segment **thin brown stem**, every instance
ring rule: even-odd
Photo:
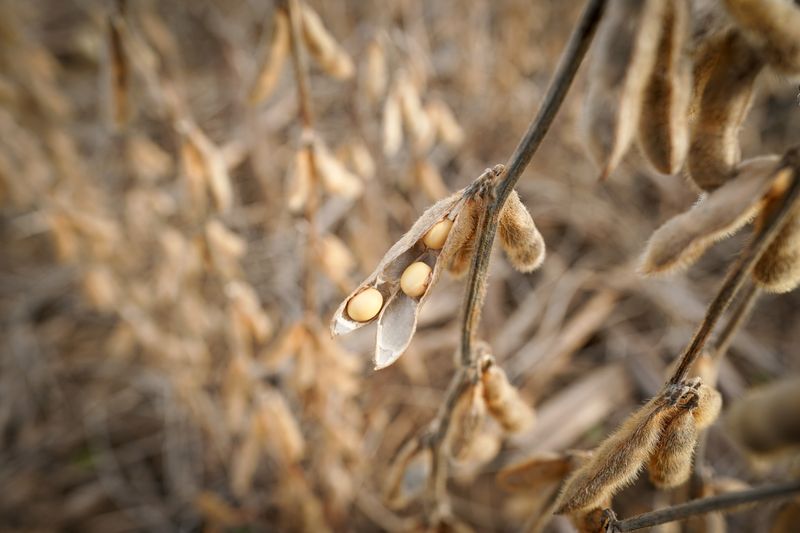
[[[303,286],[305,311],[314,316],[317,308],[316,295],[316,268],[319,237],[316,228],[316,215],[319,205],[318,186],[319,182],[314,144],[314,117],[310,93],[309,73],[307,58],[301,41],[302,23],[302,6],[299,0],[282,0],[280,6],[286,13],[289,23],[290,45],[292,62],[296,86],[298,103],[298,113],[302,126],[301,145],[309,151],[310,163],[310,173],[309,194],[304,209],[307,233],[305,255],[305,262]]]
[[[494,200],[488,206],[478,244],[473,258],[468,276],[462,326],[461,361],[471,361],[472,346],[475,336],[475,330],[479,322],[481,293],[485,287],[491,251],[500,213],[505,202],[546,135],[556,115],[562,104],[595,34],[606,5],[606,0],[589,0],[576,26],[562,55],[538,112],[506,165],[500,181],[496,187]]]
[[[791,168],[794,172],[790,186],[780,201],[779,206],[768,214],[759,232],[755,234],[750,242],[730,269],[717,294],[708,307],[705,315],[689,344],[683,353],[679,364],[668,383],[676,385],[684,379],[689,369],[701,352],[716,324],[748,277],[753,267],[765,251],[792,211],[800,192],[800,148],[793,148],[784,157],[777,167],[775,174]]]
[[[727,352],[736,334],[748,319],[753,308],[761,292],[759,288],[755,283],[751,283],[745,290],[719,335],[715,340],[714,347],[710,354],[716,367]]]
[[[632,531],[688,518],[692,516],[730,509],[737,506],[789,496],[800,492],[800,479],[775,485],[760,487],[738,492],[724,494],[696,500],[622,520],[611,519],[606,531],[617,532]]]

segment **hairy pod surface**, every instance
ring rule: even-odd
[[[784,293],[795,289],[800,283],[800,209],[795,208],[754,267],[752,274],[755,281],[765,291],[775,293]],[[772,211],[771,201],[760,215],[757,226],[761,227],[761,220]]]
[[[579,469],[567,480],[556,504],[556,513],[567,513],[591,509],[597,507],[635,479],[643,465],[651,455],[658,444],[664,423],[673,417],[689,403],[696,401],[697,393],[691,386],[682,386],[676,399],[672,399],[672,392],[664,390],[635,412],[610,436],[597,447],[591,459]]]
[[[633,139],[640,117],[645,88],[655,63],[665,2],[658,0],[618,0],[609,5],[607,14],[600,27],[596,47],[589,74],[589,84],[582,117],[583,134],[591,155],[601,170],[601,179],[607,177],[618,165]]]
[[[687,410],[676,415],[672,420],[667,423],[662,436],[648,463],[649,478],[656,487],[663,489],[676,487],[686,481],[691,473],[692,460],[697,437],[697,429],[695,420],[691,412]]]
[[[686,51],[689,34],[689,0],[667,0],[663,16],[663,27],[658,45],[655,64],[645,88],[638,128],[639,145],[654,168],[659,172],[665,174],[673,174],[679,171],[683,164],[688,149],[689,135],[688,108],[691,96],[691,64]]]
[[[491,364],[482,370],[481,377],[485,401],[490,413],[501,425],[506,431],[517,432],[530,426],[534,419],[534,413],[532,409],[521,397],[518,391],[508,380],[506,373],[497,364]]]
[[[762,58],[737,29],[730,28],[710,37],[704,42],[696,57],[693,77],[694,83],[691,111],[690,143],[687,164],[689,175],[697,186],[706,191],[711,191],[721,186],[734,176],[734,170],[741,157],[738,135],[742,123],[749,109],[756,81],[764,65]]]
[[[790,0],[724,0],[728,11],[743,30],[746,37],[760,52],[772,68],[785,75],[795,75],[800,74],[800,28],[800,5]]]
[[[693,263],[714,243],[732,234],[753,218],[761,207],[762,197],[768,190],[775,176],[774,172],[778,157],[766,156],[748,160],[739,165],[736,176],[723,186],[703,198],[688,211],[671,219],[653,233],[641,260],[639,269],[642,274],[649,275],[666,273],[687,268]]]
[[[499,218],[498,227],[498,232],[500,243],[514,269],[524,273],[532,272],[541,266],[545,257],[545,245],[544,240],[535,225],[530,213],[518,196],[517,192],[513,190],[507,199]]]

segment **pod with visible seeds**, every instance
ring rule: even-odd
[[[678,414],[670,421],[666,425],[657,446],[649,460],[648,469],[650,480],[657,487],[663,489],[676,487],[686,481],[691,473],[692,460],[697,438],[697,429],[694,417],[690,411],[686,410]]]
[[[690,143],[687,161],[688,172],[695,184],[703,190],[710,191],[719,187],[735,175],[734,170],[741,157],[738,136],[741,125],[749,109],[756,80],[764,65],[762,58],[734,27],[708,39],[698,53],[694,70],[694,84],[691,110]]]
[[[377,289],[369,287],[365,289],[357,294],[348,301],[346,308],[347,315],[353,320],[357,322],[366,322],[373,319],[380,311],[383,305],[383,296]]]
[[[276,10],[274,17],[274,25],[271,39],[258,70],[256,78],[248,96],[249,102],[252,106],[258,104],[270,96],[280,76],[284,62],[288,52],[290,43],[288,18],[286,12],[282,10]]]
[[[795,75],[800,74],[800,5],[789,0],[725,0],[725,4],[729,12],[744,31],[745,37],[755,46],[771,67],[785,75]]]
[[[445,242],[453,225],[453,221],[447,218],[445,218],[434,225],[423,237],[423,242],[428,248],[436,250],[443,248]]]
[[[689,136],[688,109],[691,93],[691,66],[685,50],[689,35],[689,5],[687,0],[667,0],[664,15],[664,23],[657,49],[656,62],[645,89],[638,129],[638,137],[641,148],[655,169],[664,174],[673,174],[679,171],[687,153]]]
[[[654,67],[661,29],[660,25],[665,2],[658,0],[621,0],[611,3],[599,30],[596,54],[593,58],[589,78],[589,85],[582,116],[582,129],[591,154],[601,169],[601,179],[605,179],[618,165],[633,139],[639,121],[645,89],[651,72]]]
[[[419,261],[413,263],[406,268],[400,278],[400,286],[402,291],[408,296],[412,298],[418,298],[425,293],[430,282],[432,270],[430,266],[424,262]]]
[[[365,280],[342,302],[332,318],[330,328],[332,336],[350,332],[377,319],[378,323],[374,361],[376,369],[384,368],[398,359],[407,348],[416,329],[418,313],[436,282],[443,266],[449,264],[450,258],[466,244],[462,237],[465,232],[457,229],[464,225],[465,205],[476,202],[485,202],[484,196],[487,183],[492,183],[502,165],[495,169],[488,170],[470,186],[438,202],[424,212],[411,228],[384,256],[373,273]],[[385,303],[379,314],[371,320],[361,322],[352,320],[346,312],[346,307],[352,298],[369,286],[380,292]],[[428,248],[423,241],[425,236],[433,226],[446,218],[454,223],[441,249]],[[411,295],[405,292],[401,282],[403,275],[412,263],[421,263],[431,270],[424,276],[417,276],[416,290],[406,287]],[[416,266],[412,271],[423,267]]]
[[[751,159],[739,165],[736,177],[717,190],[709,194],[688,211],[671,219],[653,233],[643,255],[639,269],[644,275],[650,275],[670,272],[688,267],[702,255],[709,246],[735,232],[750,220],[758,211],[761,205],[761,197],[767,192],[774,177],[774,171],[778,158],[773,155]]]
[[[482,365],[481,380],[483,384],[484,397],[490,413],[506,431],[515,432],[525,429],[533,423],[534,413],[530,406],[521,398],[517,389],[510,384],[504,371],[490,359]]]
[[[521,201],[515,189],[508,197],[499,218],[498,227],[498,234],[501,245],[513,267],[520,272],[527,273],[536,269],[543,263],[545,255],[545,243],[526,207]]]
[[[303,3],[302,8],[302,35],[311,55],[326,72],[335,78],[342,80],[348,79],[353,76],[355,69],[352,59],[325,27],[319,15],[309,6]]]
[[[671,389],[664,390],[635,412],[609,437],[596,448],[591,459],[579,469],[567,480],[556,504],[556,513],[567,513],[595,508],[637,477],[640,470],[657,446],[664,423],[687,405],[696,401],[697,392],[689,385],[678,388],[676,400]]]

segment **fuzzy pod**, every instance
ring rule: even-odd
[[[743,31],[745,36],[761,54],[772,68],[785,75],[795,75],[800,74],[800,18],[800,5],[790,0],[724,0],[728,11]]]
[[[473,444],[485,420],[487,408],[484,398],[483,384],[479,382],[477,384],[467,387],[458,399],[453,411],[451,421],[446,438],[448,448],[452,457],[462,459],[469,455]]]
[[[655,65],[645,88],[638,128],[638,138],[640,147],[654,168],[662,174],[674,174],[681,169],[688,149],[689,137],[688,108],[690,102],[692,85],[691,76],[691,64],[686,50],[689,37],[689,15],[690,9],[688,0],[667,0],[663,16],[663,27],[657,49]]]
[[[509,382],[506,373],[497,365],[492,363],[483,369],[481,376],[484,397],[490,414],[500,423],[504,430],[511,432],[517,432],[529,427],[533,422],[535,417],[532,409],[521,397],[517,389]]]
[[[692,461],[698,433],[696,423],[691,411],[686,410],[679,413],[667,423],[656,448],[650,458],[648,464],[649,478],[654,485],[661,489],[673,488],[685,482],[691,474]]]
[[[701,383],[697,388],[698,397],[697,406],[691,412],[698,430],[703,430],[710,426],[719,416],[722,406],[722,396],[715,388]]]
[[[794,377],[754,389],[732,404],[724,419],[727,428],[736,441],[752,454],[766,456],[800,448],[800,378]]]
[[[480,213],[483,206],[481,202],[476,199],[469,199],[465,203],[459,216],[456,220],[452,229],[450,238],[453,242],[453,254],[447,259],[446,267],[449,273],[456,277],[463,276],[468,270],[477,245],[476,234],[480,220]]]
[[[601,170],[601,179],[606,178],[617,166],[626,152],[635,135],[641,112],[646,87],[655,63],[661,30],[661,25],[665,2],[658,0],[618,0],[608,5],[608,12],[600,26],[596,49],[590,69],[588,89],[581,120],[581,128],[591,155]]]
[[[274,25],[271,39],[265,52],[253,85],[248,96],[250,105],[256,105],[262,102],[270,96],[279,78],[290,47],[289,24],[287,13],[282,10],[276,10],[274,17]]]
[[[775,168],[779,158],[775,156],[765,156],[747,160],[739,165],[736,176],[721,187],[701,199],[689,210],[671,219],[655,231],[649,241],[640,263],[639,271],[646,275],[662,274],[684,269],[692,264],[714,243],[736,232],[756,215],[762,204],[761,198],[768,191],[775,176]]]
[[[781,293],[788,292],[796,288],[800,283],[800,209],[795,208],[754,267],[752,275],[756,283],[765,291],[775,293]],[[780,179],[776,180],[776,189],[780,189],[779,194],[769,195],[765,209],[761,212],[756,226],[761,226],[764,218],[771,213],[786,185],[790,182],[791,170],[786,169],[780,173]]]
[[[556,505],[556,513],[560,514],[593,509],[635,480],[641,468],[657,447],[664,424],[688,405],[696,401],[697,393],[692,386],[681,386],[676,393],[669,389],[664,390],[635,412],[611,435],[596,448],[591,459],[575,472],[565,483]]]
[[[710,37],[701,47],[695,60],[693,93],[691,107],[690,145],[687,160],[687,167],[690,177],[699,188],[706,191],[712,191],[720,187],[735,175],[734,170],[741,157],[738,135],[740,128],[749,109],[756,81],[764,65],[762,58],[737,29],[731,28]]]
[[[324,71],[336,79],[343,80],[351,78],[356,70],[351,58],[326,28],[318,14],[303,2],[302,7],[302,37],[311,55]]]
[[[498,234],[501,245],[513,267],[517,270],[524,273],[532,272],[541,266],[545,257],[545,243],[525,205],[521,201],[517,193],[514,189],[507,199],[499,218],[498,225]]]

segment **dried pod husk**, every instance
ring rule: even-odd
[[[183,149],[185,164],[191,164],[196,168],[191,172],[202,177],[211,195],[218,210],[223,211],[227,210],[233,204],[233,189],[226,162],[221,151],[192,120],[182,120],[177,123],[176,128],[184,137]]]
[[[800,378],[795,377],[751,390],[731,406],[724,418],[726,426],[734,438],[749,452],[758,456],[768,456],[791,450],[796,450],[800,445]]]
[[[650,458],[648,464],[649,478],[654,485],[661,489],[673,488],[685,482],[690,477],[694,450],[697,440],[698,431],[694,417],[688,409],[679,413],[667,423],[656,448]]]
[[[317,13],[303,2],[302,9],[302,35],[311,55],[326,73],[337,79],[344,80],[353,76],[355,69],[352,59],[328,31]]]
[[[371,275],[365,280],[344,300],[335,313],[331,323],[331,335],[347,333],[376,320],[378,324],[375,357],[374,361],[377,370],[391,364],[406,350],[415,330],[419,311],[440,275],[442,266],[453,253],[454,247],[453,232],[449,235],[442,250],[432,250],[424,246],[422,239],[429,229],[445,217],[455,219],[453,228],[459,227],[460,215],[467,200],[464,189],[438,202],[424,212],[407,233],[390,248]],[[374,288],[383,294],[384,307],[375,319],[363,322],[356,322],[347,316],[346,307],[349,300],[368,287]],[[410,297],[400,290],[400,278],[407,267],[413,262],[423,262],[432,268],[431,277],[423,294],[418,297]]]
[[[302,211],[305,207],[311,194],[313,157],[309,146],[303,146],[296,151],[293,165],[290,169],[287,181],[288,194],[287,204],[290,211],[296,213]]]
[[[284,10],[275,10],[272,37],[268,44],[259,67],[258,72],[248,97],[250,105],[257,105],[270,96],[280,76],[290,46],[289,27],[289,22],[287,14]]]
[[[696,407],[691,410],[697,429],[701,430],[705,429],[715,422],[718,417],[722,407],[722,395],[714,388],[704,384],[700,384],[697,388],[698,398]]]
[[[491,362],[483,367],[481,375],[481,380],[483,384],[483,394],[490,413],[506,431],[517,432],[530,427],[534,420],[534,411],[520,396],[518,391],[509,381],[504,371],[496,364]]]
[[[601,169],[601,179],[606,178],[618,165],[633,139],[639,120],[646,86],[655,63],[665,2],[658,0],[620,0],[611,3],[599,30],[596,53],[593,58],[589,78],[589,85],[582,117],[582,129],[591,154]]]
[[[400,449],[390,465],[384,486],[383,498],[387,506],[392,509],[399,509],[405,507],[421,494],[427,483],[431,467],[431,455],[430,448],[421,446],[419,440],[415,438],[406,442]]]
[[[422,104],[419,92],[409,76],[405,74],[401,74],[396,84],[396,91],[399,96],[404,123],[407,129],[414,141],[414,146],[417,151],[424,152],[431,148],[435,140],[436,131]]]
[[[360,178],[348,170],[330,151],[320,140],[314,143],[314,161],[323,185],[328,193],[345,198],[352,199],[359,197],[363,191],[363,183]]]
[[[373,103],[379,101],[385,92],[388,82],[388,71],[386,61],[386,55],[382,43],[377,39],[373,39],[369,44],[367,48],[366,59],[366,71],[364,75],[364,83],[367,95]]]
[[[756,81],[764,65],[763,60],[737,29],[732,28],[709,38],[698,52],[694,69],[694,84],[691,108],[690,142],[687,164],[689,175],[696,185],[705,191],[711,191],[721,186],[735,175],[734,171],[741,157],[738,135],[742,123],[749,109]]]
[[[740,28],[744,29],[744,35],[758,50],[772,68],[785,75],[796,75],[800,73],[800,5],[790,0],[725,0],[726,7]]]
[[[696,261],[713,243],[734,233],[755,216],[761,206],[761,198],[768,191],[775,174],[774,170],[779,158],[775,156],[766,156],[748,160],[739,165],[736,177],[701,200],[688,211],[671,219],[654,232],[643,255],[639,269],[642,274],[651,275],[671,272],[686,268]]]
[[[523,461],[503,468],[497,475],[497,482],[500,487],[511,492],[537,492],[560,483],[565,477],[589,459],[593,455],[591,451],[570,450],[562,453],[548,452],[541,452]]]
[[[485,420],[487,407],[484,398],[483,384],[479,382],[467,387],[459,398],[453,410],[451,422],[446,439],[452,458],[462,459],[469,454],[475,439]]]
[[[438,136],[445,144],[451,148],[457,148],[463,143],[465,135],[462,129],[451,110],[444,101],[436,99],[426,104],[425,109],[432,123],[436,130]]]
[[[446,267],[449,273],[456,277],[463,276],[468,270],[477,245],[476,233],[478,224],[480,220],[480,213],[483,206],[479,199],[473,198],[466,201],[450,232],[449,240],[452,241],[452,247],[453,253],[447,258]]]
[[[663,15],[664,22],[658,46],[655,65],[645,88],[638,128],[638,138],[640,146],[650,162],[657,171],[664,174],[674,174],[681,169],[688,149],[689,137],[688,108],[690,102],[692,86],[691,75],[691,66],[686,49],[689,36],[689,0],[667,0]]]
[[[513,267],[517,270],[524,273],[532,272],[541,266],[545,257],[545,243],[534,222],[528,210],[514,189],[508,197],[499,218],[498,227],[498,234],[501,245]]]
[[[696,401],[697,393],[691,386],[681,386],[676,400],[672,400],[672,391],[667,388],[635,412],[609,437],[596,448],[592,457],[567,480],[556,504],[556,514],[592,509],[598,506],[636,478],[641,468],[656,448],[665,422],[669,420],[689,403]]]
[[[382,127],[383,149],[384,155],[388,157],[396,155],[399,151],[403,142],[402,112],[401,111],[400,98],[396,91],[392,91],[387,97],[384,103],[382,115]]]
[[[755,281],[763,290],[774,293],[781,293],[788,292],[796,288],[800,282],[800,209],[795,208],[754,267],[752,274]],[[762,226],[762,222],[773,210],[781,194],[775,195],[770,194],[767,204],[760,214],[756,222],[757,228]],[[790,168],[780,172],[780,177],[776,182],[776,188],[783,190],[790,181],[791,173]]]

